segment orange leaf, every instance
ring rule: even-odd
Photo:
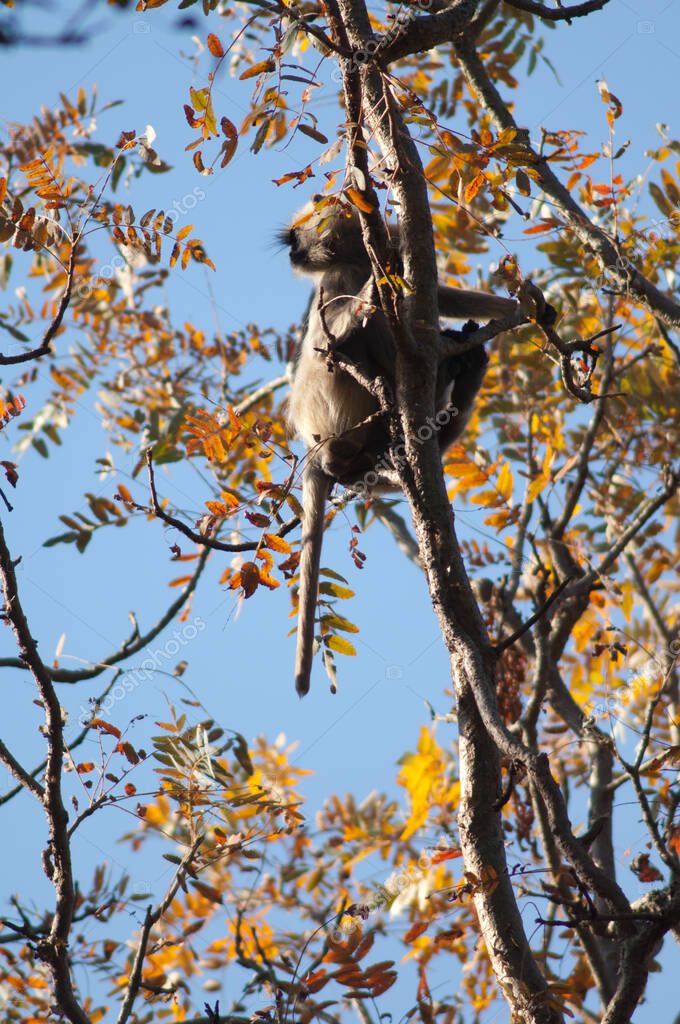
[[[207,38],[207,46],[210,52],[214,57],[219,58],[224,57],[224,50],[220,40],[214,33],[210,33]]]
[[[547,232],[553,230],[557,223],[553,221],[546,221],[538,224],[534,225],[529,228],[524,230],[524,235],[534,235]]]
[[[169,582],[169,586],[173,587],[177,587],[182,586],[188,583],[192,579],[192,575],[187,575],[178,577]]]
[[[127,504],[133,504],[133,500],[131,494],[128,489],[123,483],[119,483],[117,489],[118,493],[123,500]]]
[[[274,70],[276,66],[275,61],[270,58],[270,59],[260,62],[252,66],[240,74],[239,80],[245,80],[256,76],[265,72],[270,72]]]
[[[272,550],[283,553],[290,553],[292,549],[289,543],[277,535],[265,534],[263,540],[265,545]]]
[[[260,581],[260,574],[257,566],[253,561],[247,562],[242,565],[239,573],[240,583],[246,598],[250,597],[255,591]]]
[[[424,921],[419,922],[415,922],[409,930],[405,934],[403,937],[403,941],[408,943],[412,942],[421,935],[428,929],[430,922]]]
[[[377,997],[389,989],[397,980],[397,971],[390,971],[380,976],[375,982],[371,984],[371,993],[373,997]]]
[[[109,723],[97,718],[96,718],[91,721],[90,726],[100,730],[117,738],[120,739],[121,735],[121,730]]]
[[[368,954],[374,943],[376,933],[370,932],[361,938],[361,940],[357,946],[354,954],[357,961],[361,960],[364,956]]]
[[[437,851],[432,857],[432,865],[438,864],[450,859],[458,858],[462,856],[462,851],[458,847],[445,850]]]
[[[353,204],[355,206],[364,213],[371,213],[374,211],[374,207],[364,195],[357,189],[350,187],[345,190],[347,196]]]
[[[483,173],[478,173],[476,177],[469,182],[465,189],[464,196],[466,203],[470,203],[476,196],[486,181],[485,177]]]
[[[306,977],[303,982],[304,987],[310,994],[314,994],[323,988],[330,979],[325,969],[322,968]]]

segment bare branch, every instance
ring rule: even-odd
[[[571,581],[571,576],[560,582],[550,595],[531,617],[509,636],[495,645],[495,651],[498,656],[516,642],[536,623],[544,616],[552,605],[559,597],[563,590],[568,586]]]
[[[377,54],[383,64],[390,63],[408,55],[429,50],[441,44],[449,42],[468,28],[479,6],[478,0],[458,0],[447,5],[445,9],[437,14],[416,16],[400,32],[384,37],[386,41],[380,45]]]
[[[44,791],[33,775],[29,772],[19,763],[6,746],[2,740],[0,740],[0,759],[9,771],[19,782],[19,786],[12,791],[13,794],[19,792],[24,788],[34,793],[42,803],[44,796]],[[0,804],[7,801],[8,797],[3,798],[5,799],[0,799]]]
[[[204,549],[200,554],[195,571],[192,577],[163,615],[146,633],[140,634],[136,628],[129,639],[121,645],[119,649],[89,668],[77,669],[52,668],[45,666],[46,671],[53,682],[72,684],[98,677],[104,671],[133,656],[141,651],[158,636],[180,611],[195,590],[206,563],[209,553],[209,549]],[[27,670],[27,666],[20,658],[0,658],[0,667],[9,667]],[[108,692],[107,688],[103,696]]]
[[[49,842],[43,858],[44,869],[55,890],[55,908],[49,933],[36,947],[37,955],[46,962],[50,970],[55,1000],[61,1011],[72,1024],[88,1024],[88,1018],[76,997],[71,978],[69,956],[69,939],[76,898],[68,833],[68,815],[62,798],[62,774],[65,750],[63,714],[49,673],[40,656],[20,602],[14,562],[7,547],[3,528],[0,522],[0,576],[3,586],[5,616],[15,635],[21,659],[33,675],[45,716],[44,732],[47,740],[47,756],[42,800],[48,826]]]
[[[192,529],[183,522],[165,511],[159,502],[156,488],[152,457],[152,450],[148,449],[146,455],[147,468],[151,498],[151,507],[154,514],[161,520],[181,533],[206,551],[213,550],[232,552],[256,551],[260,546],[261,541],[249,541],[233,543],[220,541],[214,538],[208,537]],[[300,519],[296,516],[280,527],[277,536],[284,537],[299,525]]]
[[[554,22],[563,21],[570,23],[572,18],[581,17],[602,9],[610,0],[588,0],[570,7],[564,7],[560,4],[557,8],[549,8],[543,3],[532,0],[504,0],[508,5],[522,11],[536,15],[545,20]]]

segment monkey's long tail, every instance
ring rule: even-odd
[[[296,691],[301,698],[309,692],[313,653],[315,621],[326,501],[330,491],[332,480],[310,464],[304,471],[302,492],[303,524],[301,554],[299,568],[299,598],[295,676]]]

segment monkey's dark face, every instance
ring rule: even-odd
[[[280,241],[288,247],[292,265],[302,274],[317,275],[340,265],[364,267],[370,272],[370,265],[363,244],[358,216],[352,208],[327,202],[319,206],[317,196],[295,216],[290,227],[281,232]]]

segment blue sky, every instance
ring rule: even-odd
[[[332,698],[320,666],[315,670],[311,696],[300,704],[294,693],[288,595],[284,588],[245,604],[238,615],[235,599],[216,584],[225,563],[214,560],[192,612],[207,625],[181,654],[190,660],[185,678],[219,722],[246,734],[299,740],[298,761],[315,772],[304,785],[310,816],[327,793],[354,791],[359,799],[372,790],[392,786],[396,759],[415,744],[420,725],[429,723],[428,700],[440,713],[447,711],[448,664],[423,581],[381,529],[371,529],[360,542],[368,560],[361,574],[354,569],[347,548],[352,517],[337,516],[323,559],[348,577],[357,595],[348,614],[361,625],[356,659],[340,659],[340,692]],[[217,268],[216,274],[195,265],[172,274],[165,294],[176,319],[211,330],[211,295],[224,333],[252,322],[284,329],[299,318],[307,300],[307,285],[291,275],[285,254],[272,245],[273,233],[321,182],[312,181],[306,194],[271,182],[318,155],[318,144],[298,134],[288,146],[252,155],[244,144],[226,171],[201,179],[183,149],[193,136],[181,113],[191,84],[202,84],[207,68],[201,64],[197,81],[183,51],[194,51],[188,33],[172,30],[178,15],[171,6],[155,13],[106,15],[107,28],[85,47],[3,52],[0,122],[29,120],[42,104],[55,106],[60,90],[73,98],[78,87],[97,86],[101,99],[125,101],[101,117],[100,138],[113,141],[120,130],[154,126],[158,152],[174,167],[169,174],[132,181],[129,200],[138,212],[152,206],[182,204],[199,187],[205,194],[189,217]],[[94,660],[117,648],[129,629],[127,614],[133,608],[147,628],[173,598],[166,583],[175,573],[167,560],[170,540],[157,525],[140,521],[110,537],[94,538],[84,558],[71,546],[44,550],[42,541],[60,531],[57,514],[82,508],[84,490],[112,494],[113,484],[97,480],[94,461],[108,445],[96,428],[95,393],[84,395],[74,426],[47,462],[30,452],[22,462],[14,514],[3,516],[12,551],[23,556],[19,577],[26,610],[48,660],[62,633],[67,633],[65,651]],[[604,12],[546,34],[546,53],[558,71],[560,82],[544,64],[515,95],[517,120],[537,136],[540,128],[586,130],[594,148],[606,138],[606,125],[595,82],[603,77],[624,105],[624,116],[617,124],[617,141],[633,140],[622,164],[623,176],[646,171],[645,150],[660,144],[655,122],[665,122],[679,136],[677,85],[680,75],[680,11],[678,3],[614,0]],[[0,861],[15,890],[50,898],[35,853],[35,830],[44,828],[37,810],[23,796],[1,811],[12,827],[13,841],[0,849]],[[18,673],[5,671],[4,721],[11,731],[24,737],[28,762],[41,757],[30,684]],[[121,727],[142,710],[156,717],[183,692],[175,681],[159,673],[112,709],[109,718]],[[78,862],[87,869],[103,857],[122,865],[127,853],[111,843],[130,823],[106,810],[90,828],[83,827]],[[247,111],[251,84],[222,77],[216,88],[216,108],[238,125]],[[169,864],[147,857],[135,884],[160,894],[168,880]],[[457,515],[461,535],[495,542],[482,525],[484,513],[467,509]],[[671,990],[663,980],[653,982],[651,1001],[635,1018],[641,1024],[653,1021]],[[334,139],[340,118],[328,89],[319,109],[321,130]],[[202,498],[182,491],[159,474],[159,486],[175,503],[197,508]],[[504,238],[528,270],[534,262],[531,240],[509,234]],[[87,696],[99,691],[97,683],[61,698],[75,716]],[[197,35],[213,30],[225,37],[220,20],[198,18]],[[0,435],[4,459],[17,435],[9,430]],[[0,652],[13,653],[10,636],[0,634]],[[631,846],[645,834],[641,826],[628,838]],[[622,862],[625,883],[635,882]],[[502,255],[491,251],[483,266]],[[20,283],[20,255],[13,285]],[[0,296],[3,308],[13,296]]]

